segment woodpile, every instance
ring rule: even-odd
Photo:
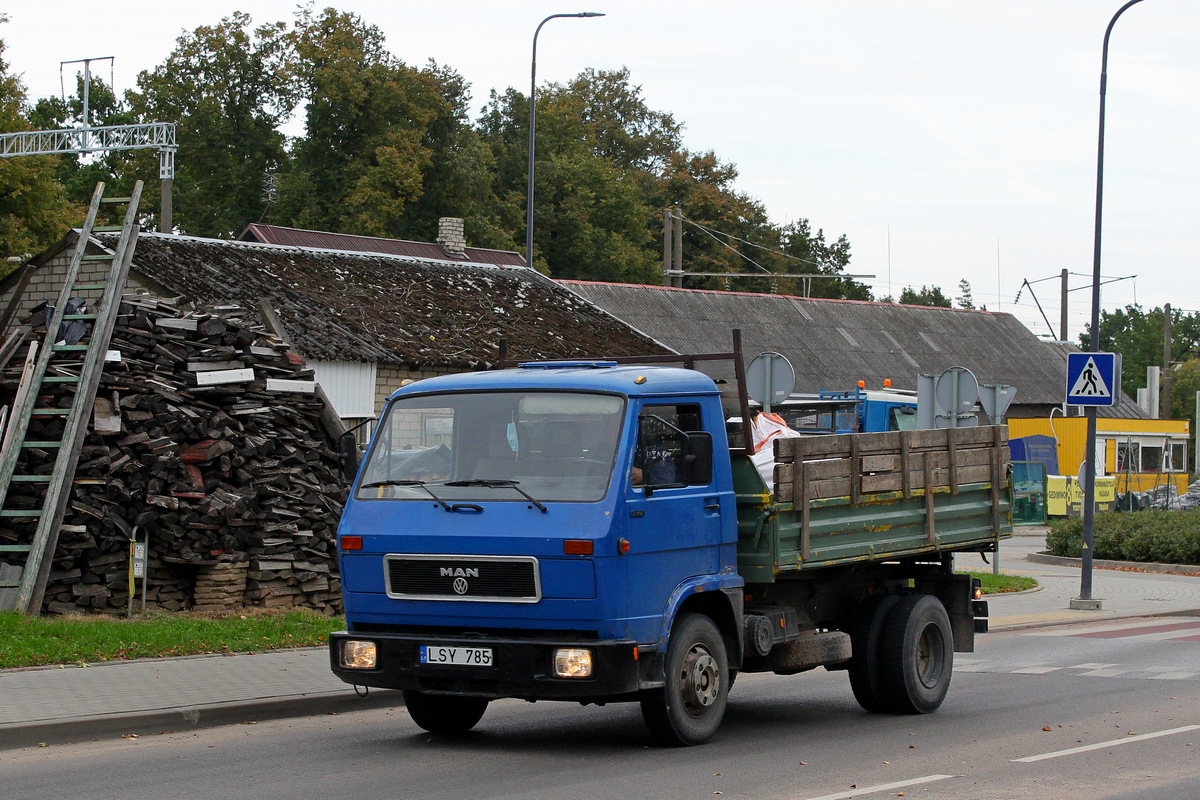
[[[124,610],[128,602],[129,537],[149,538],[147,607],[216,610],[248,605],[272,607],[304,606],[329,614],[341,612],[334,533],[348,491],[338,473],[337,455],[326,441],[318,420],[325,403],[315,395],[312,371],[286,344],[249,324],[241,307],[229,306],[182,312],[177,301],[126,293],[95,405],[92,427],[84,444],[45,596],[45,608],[53,612]],[[43,383],[39,406],[69,407],[71,383]],[[17,473],[48,473],[53,469],[53,451],[31,448]],[[53,439],[58,418],[34,417],[27,440]],[[9,505],[20,506],[22,492],[34,506],[39,484],[12,482]],[[9,521],[0,530],[0,541],[30,541],[24,523]],[[69,365],[48,374],[71,374]]]

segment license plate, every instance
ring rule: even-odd
[[[419,659],[421,664],[446,664],[476,666],[491,666],[493,662],[493,652],[490,648],[420,645],[419,650]]]

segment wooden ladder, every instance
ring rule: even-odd
[[[130,197],[104,198],[104,183],[98,183],[79,235],[52,314],[47,321],[44,341],[31,340],[0,452],[0,552],[10,563],[0,563],[0,609],[39,614],[61,525],[72,490],[75,471],[86,433],[138,234],[137,215],[143,184],[138,180]],[[43,384],[74,384],[74,398],[69,408],[38,407]],[[55,452],[52,471],[18,471],[21,453],[29,451]],[[102,290],[102,297],[92,313],[65,314],[67,303],[79,291]],[[88,333],[77,345],[57,342],[61,324],[72,319],[91,325]],[[101,255],[86,253],[93,233],[119,230],[120,236],[114,249]],[[30,421],[36,417],[43,421],[62,418],[61,435],[29,439]],[[96,226],[96,218],[102,205],[127,205],[121,226]],[[82,264],[108,264],[107,279],[102,283],[89,284],[77,282]],[[18,499],[10,496],[10,488],[16,483],[43,484],[47,488],[31,506],[27,494]],[[42,426],[54,431],[59,426]]]

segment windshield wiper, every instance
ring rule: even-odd
[[[394,486],[418,486],[431,496],[444,510],[449,511],[454,510],[446,502],[439,497],[428,487],[424,481],[418,480],[382,480],[361,485],[359,488],[364,489]]]
[[[517,481],[509,479],[472,479],[447,482],[445,486],[464,487],[476,486],[490,488],[513,488],[535,506],[543,513],[548,513],[548,508],[520,487]]]

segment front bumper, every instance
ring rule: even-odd
[[[639,653],[633,640],[588,641],[511,638],[458,637],[439,633],[350,633],[342,631],[331,634],[329,641],[332,671],[342,680],[353,685],[434,693],[499,698],[587,700],[631,694],[648,685],[639,677],[658,660],[653,653]],[[491,666],[437,665],[419,663],[420,645],[492,648],[494,661]],[[563,647],[591,649],[593,656],[593,674],[587,678],[559,678],[554,674],[553,655],[555,650]],[[375,642],[378,660],[374,669],[347,669],[340,665],[341,642],[348,640]]]

